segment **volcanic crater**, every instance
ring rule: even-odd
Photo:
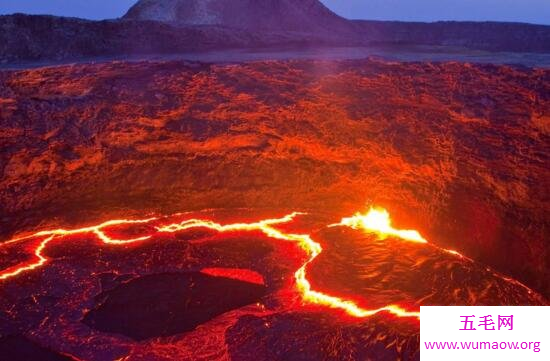
[[[550,209],[546,193],[549,175],[550,70],[452,63],[392,63],[365,59],[359,61],[277,61],[219,65],[188,62],[115,62],[0,72],[0,170],[0,225],[4,242],[0,243],[0,346],[15,360],[28,358],[93,360],[299,360],[414,359],[419,357],[419,305],[549,305],[547,224]]]

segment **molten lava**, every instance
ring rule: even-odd
[[[303,213],[295,212],[279,218],[267,219],[249,223],[237,223],[223,225],[212,220],[188,219],[177,223],[155,226],[152,222],[158,222],[159,218],[152,218],[140,220],[113,220],[94,226],[71,230],[58,229],[38,232],[28,236],[18,238],[2,243],[0,247],[5,247],[11,244],[35,239],[39,241],[38,245],[33,251],[35,260],[9,268],[0,272],[0,280],[5,280],[46,265],[49,260],[43,253],[47,246],[53,241],[63,240],[65,236],[91,234],[105,244],[117,246],[146,241],[152,238],[157,234],[172,233],[201,228],[212,230],[217,232],[254,231],[261,231],[269,238],[296,243],[307,253],[308,259],[294,274],[297,289],[303,301],[342,310],[353,317],[368,317],[381,312],[387,312],[400,317],[420,317],[419,312],[407,310],[400,306],[394,304],[375,309],[365,309],[352,301],[313,290],[310,282],[307,277],[307,268],[323,251],[322,245],[313,240],[309,234],[301,234],[289,233],[279,230],[275,226],[292,222],[295,218]],[[331,225],[329,227],[343,226],[375,234],[382,240],[391,236],[405,241],[423,244],[429,243],[415,230],[400,230],[393,227],[389,213],[385,209],[371,208],[369,212],[365,214],[358,213],[351,217],[342,219],[340,223]],[[139,224],[151,226],[151,232],[142,236],[124,240],[111,238],[105,231],[110,227]],[[463,257],[456,251],[440,249],[449,253]]]
[[[391,221],[389,213],[387,210],[379,208],[371,208],[367,214],[356,213],[353,217],[345,218],[338,224],[331,226],[345,226],[356,229],[374,233],[378,235],[380,239],[384,239],[390,236],[413,242],[422,243],[429,243],[416,230],[400,230],[396,229],[391,225]]]
[[[36,238],[45,237],[34,251],[37,261],[5,270],[0,273],[0,280],[4,280],[18,275],[24,272],[32,270],[42,266],[47,262],[47,259],[41,254],[50,242],[58,237],[62,237],[71,235],[92,233],[103,242],[106,244],[119,245],[132,243],[149,239],[152,236],[147,236],[126,240],[121,240],[113,239],[106,235],[103,230],[109,227],[122,225],[146,223],[153,221],[153,218],[142,220],[113,220],[105,222],[99,225],[95,226],[72,230],[56,229],[58,230],[41,231],[31,235],[14,239],[0,244],[0,247],[26,240]]]
[[[390,214],[386,209],[372,207],[367,214],[356,213],[354,216],[342,219],[340,223],[331,225],[328,227],[345,226],[350,227],[350,228],[376,234],[381,240],[391,237],[395,237],[407,241],[416,243],[427,244],[427,240],[421,236],[419,232],[415,230],[403,230],[395,229],[392,225]],[[471,260],[455,250],[447,249],[434,246],[436,248],[444,252],[466,259]]]

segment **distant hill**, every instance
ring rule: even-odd
[[[384,21],[371,21],[357,20],[353,23],[357,26],[356,32],[362,35],[364,40],[370,43],[404,44],[419,45],[436,45],[457,46],[480,50],[496,51],[550,53],[550,26],[519,23],[489,22],[457,22],[453,21],[429,23]]]
[[[67,61],[84,58],[142,55],[147,54],[169,54],[185,52],[239,48],[287,46],[306,46],[359,43],[351,38],[346,39],[336,34],[299,33],[291,32],[252,32],[242,29],[230,28],[213,25],[184,26],[165,22],[142,20],[116,20],[92,21],[73,18],[16,14],[7,16],[0,16],[0,64],[34,61]]]
[[[189,26],[196,25],[214,25],[258,31],[293,31],[302,32],[325,31],[341,31],[352,30],[349,21],[337,15],[330,10],[317,0],[174,0],[140,0],[133,6],[123,18],[135,20],[153,20]]]
[[[0,16],[0,63],[16,63],[28,61],[61,61],[88,58],[153,54],[174,54],[186,52],[235,48],[268,48],[296,46],[366,46],[374,44],[409,45],[459,46],[477,50],[550,53],[550,26],[513,23],[477,22],[453,22],[419,23],[347,20],[333,13],[317,0],[141,0],[121,19],[97,21],[49,16],[35,16],[20,14]]]
[[[90,21],[79,19],[48,16],[35,16],[16,14],[16,15],[0,17],[0,61],[7,62],[74,59],[74,58],[159,53],[166,53],[174,51],[188,51],[206,49],[211,45],[217,46],[242,46],[246,44],[249,37],[242,32],[232,31],[230,35],[225,30],[213,27],[207,28],[180,28],[176,29],[172,26],[161,22],[143,21]],[[245,39],[238,39],[242,35]]]

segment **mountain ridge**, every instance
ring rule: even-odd
[[[321,31],[338,27],[340,31],[351,27],[349,21],[337,15],[319,1],[315,0],[303,0],[298,2],[291,0],[158,0],[140,0],[128,10],[122,19],[159,21],[188,26],[201,25],[215,25],[259,31]]]
[[[335,14],[317,0],[309,0],[298,2],[287,0],[234,0],[141,0],[119,19],[97,21],[62,17],[19,14],[0,16],[0,64],[13,64],[36,61],[61,61],[118,56],[152,55],[173,54],[214,50],[295,47],[388,45],[393,46],[425,45],[430,46],[457,47],[492,52],[509,52],[550,53],[550,26],[515,23],[483,22],[448,22],[420,23],[361,20],[348,20]]]

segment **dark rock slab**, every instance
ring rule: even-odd
[[[19,335],[11,335],[11,336],[0,337],[0,359],[8,361],[62,361],[70,361],[75,359],[60,354],[50,350],[37,344],[23,336]]]
[[[341,322],[335,317],[320,313],[303,314],[289,313],[272,315],[264,317],[244,316],[232,327],[226,333],[227,342],[231,359],[243,361],[258,361],[262,360],[279,361],[378,360],[419,360],[419,337],[416,327],[411,327],[410,320],[398,321],[385,315],[381,315],[360,323]]]
[[[257,302],[265,294],[266,290],[264,286],[221,277],[213,277],[197,272],[177,273],[159,274],[141,277],[97,296],[98,306],[86,315],[83,322],[91,327],[104,332],[117,333],[125,335],[135,340],[143,340],[155,337],[169,336],[193,330],[198,326],[226,312]]]

